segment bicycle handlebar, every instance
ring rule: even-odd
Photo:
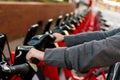
[[[2,70],[4,73],[17,74],[27,74],[29,72],[30,66],[29,67],[28,63],[21,64],[17,65],[10,66],[8,65],[4,62],[2,62],[1,66],[0,66]]]

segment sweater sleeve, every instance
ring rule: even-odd
[[[102,40],[97,41],[95,40],[78,45],[67,48],[66,47],[62,48],[46,49],[44,59],[46,65],[50,65],[60,67],[65,67],[69,69],[75,69],[76,71],[85,72],[91,69],[91,68],[95,68],[99,67],[108,66],[112,65],[117,62],[120,61],[120,33],[119,33],[115,35]]]
[[[120,32],[120,28],[118,28],[113,30],[107,31],[100,31],[90,32],[86,32],[80,33],[76,35],[65,36],[64,38],[65,44],[65,45],[69,47],[72,46],[79,44],[81,44],[85,42],[88,42],[94,40],[99,40],[104,39],[111,36],[116,34],[116,33]]]

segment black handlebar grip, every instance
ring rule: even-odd
[[[17,65],[11,66],[9,66],[8,69],[3,69],[4,72],[7,72],[13,74],[19,73],[22,74],[27,74],[29,72],[30,68],[30,66],[26,63]]]
[[[37,64],[41,61],[35,58],[31,58],[32,63]]]

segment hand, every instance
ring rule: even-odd
[[[29,49],[31,50],[27,53],[26,58],[28,62],[32,62],[31,59],[31,58],[35,58],[41,61],[43,61],[44,56],[44,52],[38,50],[34,48],[31,48],[33,49]]]
[[[64,41],[64,35],[63,35],[59,33],[53,33],[53,37],[54,35],[56,39],[55,38],[55,42],[60,42]]]

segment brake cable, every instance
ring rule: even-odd
[[[6,43],[8,50],[10,57],[11,62],[13,63],[11,52],[10,47],[7,36],[5,34],[6,39]]]

